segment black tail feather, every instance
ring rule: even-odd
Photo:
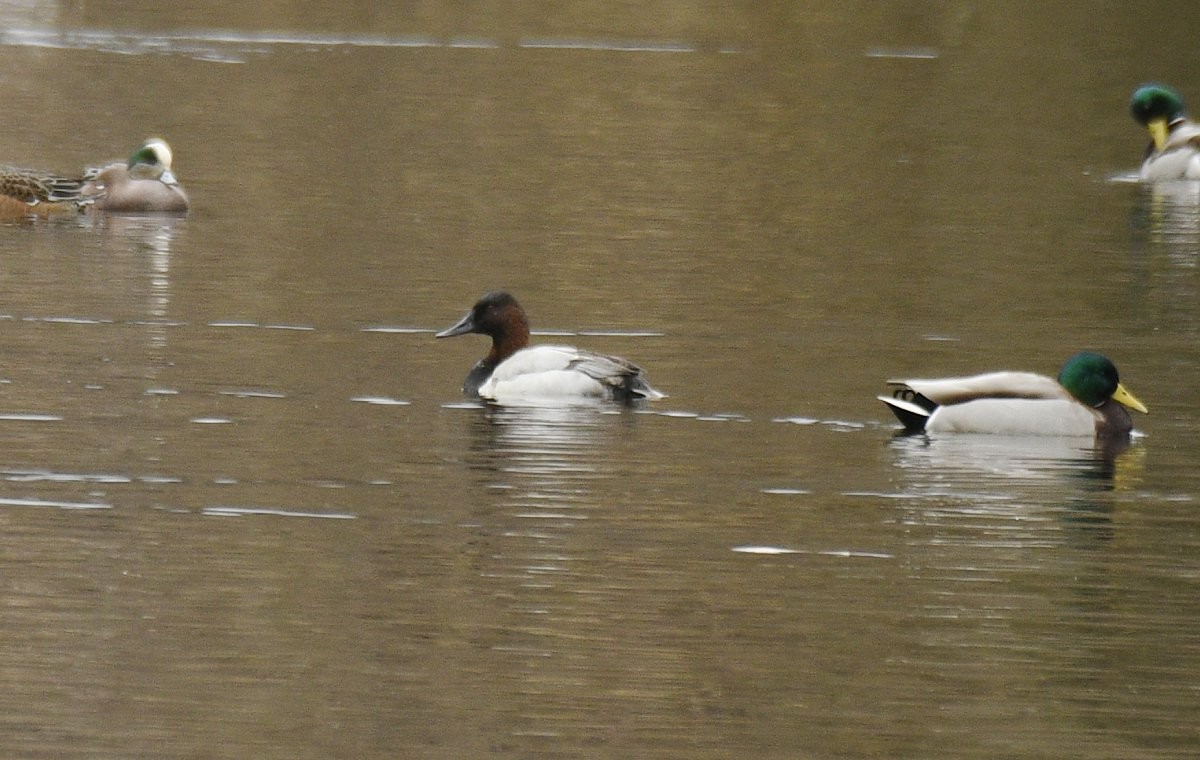
[[[928,421],[937,405],[925,397],[907,388],[898,389],[892,396],[878,396],[878,399],[887,405],[904,427],[904,433],[914,433],[923,432]]]

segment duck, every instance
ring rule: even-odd
[[[591,352],[564,345],[529,345],[529,327],[526,313],[512,294],[502,291],[491,291],[482,296],[458,322],[434,336],[439,339],[474,333],[488,336],[493,341],[490,350],[468,373],[462,388],[465,395],[503,404],[545,400],[599,399],[627,403],[664,398],[664,394],[650,386],[642,368],[625,359]]]
[[[1133,427],[1128,409],[1148,414],[1148,408],[1120,384],[1117,368],[1111,360],[1099,353],[1083,351],[1068,358],[1055,379],[1031,372],[1002,371],[971,376],[934,379],[889,380],[888,384],[894,388],[892,396],[877,396],[897,417],[904,426],[904,433],[985,433],[1009,435],[1088,436],[1099,438],[1127,436]]]
[[[86,183],[82,192],[92,208],[99,211],[132,213],[147,212],[183,213],[190,209],[189,198],[171,170],[173,155],[169,145],[160,138],[149,138],[124,163],[116,162],[104,167],[88,170],[85,174]]]
[[[71,178],[47,172],[13,167],[2,167],[0,171],[0,219],[11,219],[34,217],[45,218],[60,212],[78,212],[84,203],[83,192],[84,182],[83,178]]]
[[[1133,91],[1130,103],[1130,111],[1135,120],[1147,129],[1151,138],[1139,174],[1141,181],[1188,180],[1200,179],[1200,126],[1188,119],[1182,97],[1172,88],[1159,84],[1145,84]]]

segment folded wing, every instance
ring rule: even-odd
[[[1070,394],[1056,381],[1048,377],[1034,373],[1004,371],[954,378],[889,380],[888,385],[898,389],[906,388],[938,405],[952,405],[985,398],[1034,399],[1071,399]]]
[[[540,345],[521,350],[500,364],[479,390],[480,397],[502,402],[527,398],[586,397],[626,399],[631,398],[661,398],[662,394],[650,387],[643,377],[641,368],[624,359],[583,351],[570,346]]]

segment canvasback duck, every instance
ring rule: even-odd
[[[1131,97],[1130,108],[1133,118],[1149,132],[1151,138],[1139,174],[1142,181],[1178,180],[1200,180],[1200,126],[1188,119],[1182,98],[1171,88],[1156,84],[1148,84],[1137,88]]]
[[[502,403],[546,399],[597,398],[629,402],[643,399],[657,399],[665,396],[649,385],[641,368],[624,359],[584,351],[573,347],[556,345],[529,346],[529,328],[525,312],[512,295],[506,292],[490,292],[482,297],[459,322],[435,335],[440,339],[474,332],[491,337],[492,345],[488,354],[474,366],[464,381],[463,391],[468,395]]]
[[[11,167],[1,167],[0,172],[0,219],[11,219],[29,217],[45,217],[62,212],[78,212],[83,202],[82,193],[84,183],[82,179],[64,177],[47,172]]]
[[[895,388],[892,396],[879,396],[903,424],[906,433],[927,432],[989,433],[1013,435],[1092,436],[1098,438],[1127,435],[1133,427],[1127,408],[1148,414],[1147,408],[1120,384],[1116,367],[1111,360],[1097,353],[1081,352],[1067,359],[1056,379],[1028,372],[999,372],[956,378],[887,381]]]
[[[160,138],[150,138],[134,152],[126,163],[116,163],[97,169],[89,170],[86,175],[88,181],[83,193],[91,199],[93,208],[101,211],[134,213],[145,212],[181,213],[188,211],[190,204],[186,194],[171,170],[173,156],[169,145]]]

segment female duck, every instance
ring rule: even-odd
[[[475,365],[466,378],[463,388],[465,394],[503,403],[541,399],[602,398],[626,402],[642,399],[658,399],[664,396],[648,384],[641,368],[622,358],[592,353],[568,346],[544,345],[529,347],[529,328],[525,313],[514,297],[506,292],[491,292],[482,297],[458,323],[435,335],[440,338],[478,332],[493,339],[489,353]]]
[[[1151,138],[1140,172],[1140,180],[1147,181],[1200,179],[1200,126],[1188,120],[1181,96],[1172,89],[1161,85],[1149,84],[1134,90],[1129,107],[1133,118],[1148,130]]]
[[[1116,366],[1101,354],[1082,352],[1067,359],[1056,380],[1038,374],[1021,372],[999,372],[959,378],[888,381],[896,389],[892,396],[879,396],[904,425],[906,433],[923,432],[990,433],[1012,435],[1084,436],[1103,437],[1128,435],[1133,423],[1125,407],[1147,414],[1147,408],[1120,384]]]
[[[47,217],[56,212],[78,212],[83,202],[82,196],[83,180],[67,178],[44,172],[9,167],[0,169],[0,219],[14,219],[28,217]]]
[[[171,171],[172,153],[166,142],[156,137],[148,140],[133,153],[127,163],[115,163],[105,167],[89,171],[83,194],[91,198],[93,207],[98,210],[113,212],[168,212],[179,213],[186,212],[190,205],[186,194]]]

